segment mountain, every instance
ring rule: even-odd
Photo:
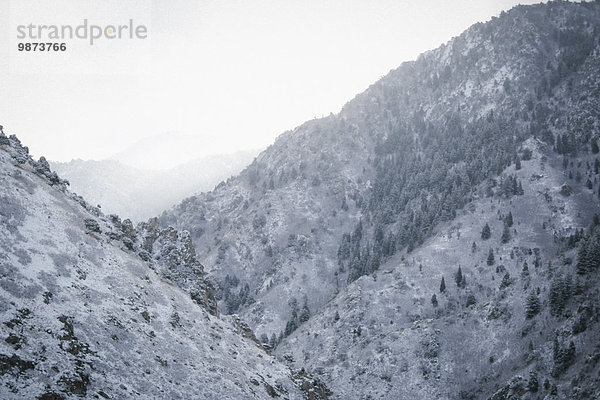
[[[325,398],[328,391],[304,370],[292,371],[274,359],[256,339],[247,325],[235,317],[219,317],[211,284],[206,281],[203,267],[196,258],[189,234],[171,229],[160,229],[156,219],[133,226],[130,220],[122,220],[114,215],[107,217],[80,197],[67,191],[67,182],[51,171],[45,158],[34,161],[15,136],[6,137],[0,130],[0,353],[0,398],[13,399],[122,398],[174,398],[232,399],[249,398]]]
[[[109,160],[116,161],[133,168],[145,170],[166,170],[171,169],[183,164],[206,157],[212,154],[217,154],[221,151],[214,146],[215,140],[206,140],[206,134],[201,137],[183,134],[178,132],[168,132],[166,133],[142,139],[110,157]]]
[[[596,268],[577,268],[583,253],[596,266],[597,221],[592,215],[598,211],[598,139],[600,135],[600,2],[574,3],[559,1],[531,6],[518,6],[486,23],[478,23],[444,45],[398,67],[344,106],[340,113],[308,122],[283,134],[242,173],[206,193],[189,198],[160,216],[160,225],[190,230],[197,253],[217,287],[216,295],[221,311],[239,314],[287,362],[295,366],[306,363],[323,377],[337,398],[573,398],[598,396],[597,353],[593,336],[598,328]],[[480,238],[486,221],[490,227],[491,239]],[[448,290],[441,294],[438,289],[443,275]]]
[[[146,220],[173,206],[185,198],[199,192],[210,190],[221,181],[240,172],[256,156],[255,152],[250,151],[231,154],[206,156],[165,170],[145,170],[132,167],[119,161],[112,160],[90,161],[76,160],[66,163],[50,162],[52,169],[70,182],[71,189],[93,204],[100,204],[106,212],[127,216],[135,222]]]
[[[597,398],[600,394],[600,348],[597,344],[600,282],[596,266],[592,273],[580,274],[574,261],[578,254],[576,243],[583,230],[593,223],[593,213],[600,213],[597,194],[584,184],[569,180],[562,166],[562,160],[540,140],[530,139],[522,147],[531,151],[531,156],[518,171],[513,164],[501,173],[505,178],[514,175],[521,181],[524,195],[508,196],[499,193],[469,202],[452,221],[441,223],[424,243],[411,252],[394,255],[375,272],[358,279],[278,345],[277,352],[282,358],[320,373],[338,398],[362,398],[368,394],[373,398],[399,399],[420,398],[455,399],[552,399]],[[481,231],[486,225],[491,227],[491,237],[483,241]],[[507,238],[504,233],[508,218],[512,221]],[[567,196],[562,188],[566,182],[572,192]],[[558,397],[543,397],[555,390]],[[586,156],[584,164],[597,158]],[[566,356],[572,343],[574,354]],[[593,227],[598,238],[600,226]],[[444,278],[445,290],[439,290]],[[490,251],[494,260],[489,262]]]

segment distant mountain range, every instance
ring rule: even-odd
[[[181,165],[218,154],[223,152],[215,146],[215,140],[208,135],[201,136],[185,134],[177,132],[165,132],[167,133],[144,138],[136,142],[108,158],[133,168],[145,170],[166,170],[175,168]]]
[[[71,189],[95,205],[100,205],[105,212],[125,216],[136,222],[142,221],[159,214],[187,197],[200,192],[210,190],[218,183],[238,173],[253,160],[258,151],[248,151],[231,154],[207,156],[186,162],[170,168],[161,170],[153,169],[149,170],[139,169],[130,165],[145,165],[135,161],[136,156],[143,160],[142,153],[134,153],[131,159],[125,156],[126,152],[121,153],[113,159],[98,161],[90,161],[76,160],[66,163],[50,162],[52,168],[62,177],[66,178],[71,183]],[[145,160],[155,160],[159,157],[160,151],[148,149]]]

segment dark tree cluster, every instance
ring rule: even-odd
[[[241,306],[253,302],[253,300],[250,294],[250,289],[247,283],[242,286],[239,290],[236,290],[240,284],[239,279],[234,275],[227,275],[220,284],[216,293],[215,296],[217,300],[222,300],[225,305],[225,310],[227,314],[232,314],[237,312]]]
[[[596,218],[587,236],[579,241],[577,269],[578,274],[584,275],[590,272],[597,271],[600,266],[600,227],[597,223],[597,218]]]
[[[574,342],[570,341],[568,345],[563,345],[560,343],[558,338],[555,338],[553,344],[553,354],[554,366],[552,374],[555,378],[558,377],[565,371],[574,363],[576,356],[576,348]]]
[[[295,298],[290,299],[289,304],[291,312],[290,317],[283,332],[282,337],[286,337],[293,333],[302,323],[307,322],[311,315],[308,305],[306,296],[304,296],[302,308],[299,308],[297,299]]]
[[[531,319],[537,315],[541,310],[541,304],[539,299],[535,292],[536,291],[531,291],[526,300],[525,309],[526,317],[527,319]]]
[[[551,283],[549,294],[550,311],[552,315],[556,316],[561,314],[567,304],[569,299],[573,292],[573,284],[572,279],[570,275],[563,276],[559,275],[554,278]]]
[[[426,122],[421,113],[415,111],[415,119],[411,123],[390,121],[387,127],[388,133],[376,147],[376,156],[373,161],[377,173],[369,199],[363,203],[363,211],[371,217],[373,238],[357,237],[353,234],[345,234],[338,250],[338,262],[348,264],[350,282],[377,269],[380,263],[400,249],[406,248],[409,252],[423,242],[439,222],[451,220],[456,216],[456,211],[469,202],[477,185],[492,176],[496,175],[513,162],[520,136],[509,130],[510,122],[498,117],[486,117],[469,124],[465,123],[458,112],[448,116],[444,124],[436,125]],[[521,183],[513,175],[503,178],[500,187],[504,196],[523,194]]]

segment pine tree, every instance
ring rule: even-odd
[[[518,184],[517,195],[524,195],[524,190],[522,186],[522,184],[519,180]]]
[[[440,290],[440,294],[441,293],[445,292],[446,288],[446,286],[445,282],[444,277],[442,277],[439,290]]]
[[[521,165],[521,161],[518,155],[516,155],[515,158],[515,168],[516,170],[520,170],[522,166]]]
[[[539,386],[538,375],[536,371],[531,371],[530,374],[528,385],[528,390],[533,393],[537,393],[539,389]]]
[[[551,315],[560,315],[564,309],[566,305],[571,294],[572,286],[572,279],[568,276],[564,277],[560,275],[554,278],[550,286],[549,297],[550,309]]]
[[[461,266],[459,266],[457,272],[455,276],[455,281],[458,287],[462,287],[463,285],[463,276],[461,268]]]
[[[508,225],[505,224],[503,230],[503,232],[501,238],[501,242],[503,243],[507,243],[509,242],[511,238],[510,231]]]
[[[541,306],[539,298],[537,296],[534,291],[531,291],[528,297],[527,298],[525,308],[526,314],[526,318],[529,319],[533,318],[536,315],[540,312]]]
[[[508,212],[510,213],[505,217],[504,222],[506,226],[511,227],[512,227],[513,223],[513,219],[512,212]]]
[[[482,229],[481,236],[482,240],[486,240],[490,238],[491,236],[491,230],[488,224],[486,223]]]
[[[261,334],[260,339],[261,344],[269,344],[269,339],[267,334],[266,333],[262,333],[264,334]]]
[[[477,249],[477,246],[475,242],[473,242],[472,245],[471,249],[472,253],[475,253]]]
[[[344,211],[348,211],[349,208],[346,200],[346,199],[345,195],[342,201],[341,209]]]
[[[307,298],[305,294],[304,296],[304,300],[302,310],[299,316],[299,320],[301,324],[302,323],[308,321],[310,318],[310,311],[307,302]]]
[[[495,261],[495,259],[493,249],[490,248],[488,255],[487,261],[487,265],[490,266],[494,265]]]
[[[522,271],[521,274],[522,279],[527,279],[531,276],[530,275],[527,262],[525,261],[523,265]]]
[[[569,345],[566,349],[560,345],[557,338],[555,338],[554,343],[553,355],[554,361],[554,368],[551,374],[556,378],[557,378],[572,365],[575,360],[576,354],[576,348],[574,342],[570,341]]]
[[[431,302],[433,306],[433,307],[437,307],[438,305],[438,301],[436,295],[437,294],[433,294],[431,298]]]
[[[469,294],[467,297],[466,301],[466,305],[465,305],[467,308],[471,306],[476,304],[476,299],[474,295],[473,294]]]
[[[272,333],[272,335],[269,343],[272,349],[275,349],[278,343],[277,342],[277,337],[275,333]]]

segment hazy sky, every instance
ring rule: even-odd
[[[490,0],[310,0],[234,1],[180,0],[176,1],[106,0],[64,0],[51,2],[35,0],[0,0],[0,56],[5,61],[0,66],[0,122],[8,133],[16,133],[36,156],[45,155],[52,160],[97,159],[108,157],[140,139],[173,131],[200,137],[203,153],[226,152],[269,145],[278,134],[309,119],[338,112],[343,104],[404,61],[415,59],[419,53],[435,48],[478,21],[485,21],[516,4],[530,4],[536,1]],[[126,23],[131,19],[148,27],[148,38],[119,45],[103,43],[91,46],[86,43],[72,44],[65,54],[16,54],[16,24],[30,23],[47,24],[80,24],[84,18],[101,23]]]

